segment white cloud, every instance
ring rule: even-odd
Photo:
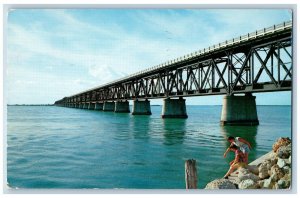
[[[229,11],[209,11],[210,21],[200,12],[191,9],[185,17],[180,16],[175,12],[169,11],[163,15],[156,12],[144,11],[137,12],[132,15],[130,23],[137,24],[136,31],[131,31],[122,24],[110,23],[99,26],[75,16],[64,10],[45,10],[44,14],[55,22],[55,31],[42,26],[43,18],[37,19],[27,26],[21,23],[12,22],[8,23],[8,60],[7,73],[9,98],[18,98],[18,101],[22,101],[25,95],[32,95],[41,101],[51,101],[67,95],[71,95],[93,87],[98,86],[166,61],[223,41],[231,38],[245,26],[255,30],[256,22],[263,17],[263,13],[256,11],[249,21],[249,12],[236,11],[234,15]],[[264,16],[263,24],[269,24],[275,17]],[[217,21],[218,25],[214,25]]]
[[[118,71],[118,69],[115,69],[106,65],[104,65],[98,66],[94,65],[89,67],[89,74],[94,77],[97,78],[101,79],[100,80],[103,84],[117,79],[128,75],[128,74]]]

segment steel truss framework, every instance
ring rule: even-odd
[[[279,39],[274,39],[270,41],[257,44],[256,43],[234,48],[229,48],[215,54],[194,60],[194,61],[180,63],[173,67],[162,69],[156,72],[141,76],[137,76],[129,80],[98,88],[57,101],[56,104],[63,104],[67,103],[72,104],[86,102],[114,101],[158,98],[215,95],[225,94],[230,95],[242,93],[265,92],[291,90],[292,84],[292,39],[291,34]]]

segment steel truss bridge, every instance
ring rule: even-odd
[[[76,104],[80,103],[131,100],[158,98],[187,97],[192,96],[217,95],[232,95],[242,93],[248,93],[282,91],[291,90],[292,86],[292,23],[293,22],[289,21],[253,32],[195,52],[136,73],[98,87],[93,88],[62,99],[55,102],[56,105]]]

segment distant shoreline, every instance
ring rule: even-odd
[[[7,106],[56,106],[53,104],[7,104]],[[258,106],[293,106],[291,105],[278,105],[274,104],[276,105],[255,105]],[[223,106],[221,105],[185,105],[188,106]],[[150,105],[153,106],[163,106],[161,105]]]
[[[7,106],[54,106],[54,104],[7,104]]]

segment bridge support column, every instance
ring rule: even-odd
[[[151,115],[150,101],[146,99],[145,101],[141,101],[135,100],[133,101],[132,114],[133,115]]]
[[[179,99],[172,99],[168,98],[164,99],[163,103],[162,114],[162,118],[186,118],[188,117],[186,112],[186,108],[185,99],[184,100],[181,96]]]
[[[115,107],[114,111],[117,113],[130,113],[129,106],[129,102],[127,101],[116,101],[115,103]]]
[[[94,110],[95,108],[95,103],[91,103],[93,102],[89,103],[88,108],[90,110]]]
[[[89,103],[84,103],[83,105],[83,109],[88,109],[88,107]]]
[[[106,101],[103,103],[103,111],[114,111],[115,106],[114,102],[110,102]]]
[[[223,104],[221,118],[221,125],[259,125],[256,106],[255,96],[252,96],[252,94],[247,94],[244,96],[224,96],[223,100]]]
[[[103,103],[97,103],[99,102],[95,103],[95,110],[103,110]]]

